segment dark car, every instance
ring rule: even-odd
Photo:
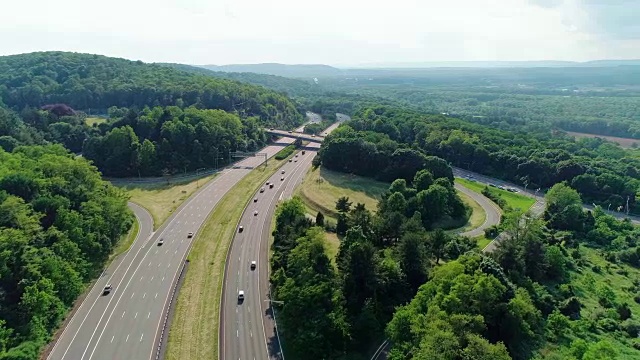
[[[103,292],[103,296],[106,295],[108,295],[112,290],[113,289],[111,285],[109,284],[108,284],[104,287]]]

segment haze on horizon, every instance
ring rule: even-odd
[[[0,56],[36,51],[57,50],[99,54],[153,62],[171,62],[193,64],[277,63],[298,64],[325,64],[337,66],[354,66],[372,64],[453,61],[506,61],[551,60],[582,61],[605,59],[640,59],[640,26],[633,15],[640,13],[640,1],[632,0],[449,0],[445,2],[430,0],[398,0],[394,1],[334,0],[312,1],[286,0],[117,0],[89,3],[82,0],[23,0],[9,2],[3,6],[4,17],[0,25]]]

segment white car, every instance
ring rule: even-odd
[[[251,261],[250,267],[253,271],[255,269],[257,265],[256,261]]]
[[[238,230],[240,233],[243,232],[243,227],[241,224],[238,229]]]
[[[239,290],[238,295],[238,300],[240,301],[244,300],[245,297],[244,292],[243,290]]]
[[[260,193],[263,193],[265,190],[263,186],[260,190]]]
[[[281,177],[281,181],[284,181],[284,177]]]
[[[259,201],[258,200],[257,196],[256,199],[255,197],[253,201],[255,202]]]
[[[160,239],[159,240],[157,244],[159,246],[163,245],[164,241],[164,239],[162,238]]]
[[[258,215],[258,211],[256,209],[254,212],[254,216],[257,216]]]
[[[282,169],[281,174],[285,174],[285,170],[283,170]]]

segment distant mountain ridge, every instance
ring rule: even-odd
[[[331,66],[319,64],[308,64],[293,65],[274,63],[262,63],[258,64],[234,64],[218,66],[219,65],[197,65],[200,67],[210,70],[221,72],[248,72],[287,77],[294,78],[304,78],[322,76],[322,77],[331,76],[338,76],[343,74],[344,70],[336,68]]]
[[[595,60],[582,62],[572,61],[543,60],[535,61],[443,61],[421,62],[404,62],[372,63],[353,66],[347,66],[348,68],[359,69],[388,69],[393,70],[401,68],[405,69],[438,68],[519,68],[546,67],[597,67],[630,66],[640,66],[640,59],[617,60],[615,59],[605,59],[603,60]]]

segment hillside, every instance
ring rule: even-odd
[[[243,112],[248,116],[257,116],[268,122],[282,121],[284,125],[295,125],[303,119],[291,101],[283,95],[255,86],[224,79],[218,79],[142,62],[96,55],[62,52],[38,52],[33,53],[0,57],[0,99],[7,106],[19,111],[26,107],[38,107],[51,103],[63,103],[80,110],[105,113],[107,108],[112,106],[123,107],[167,106],[176,105]]]

